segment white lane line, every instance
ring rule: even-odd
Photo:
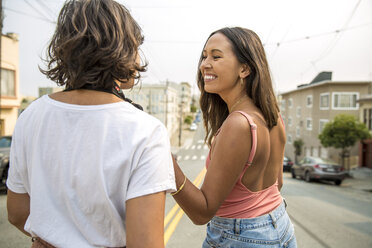
[[[184,148],[186,150],[187,150],[191,147],[189,145]]]
[[[195,154],[193,157],[192,155],[192,160],[196,160],[197,158],[197,156]]]
[[[198,144],[197,149],[200,150],[202,146],[200,144],[199,146]]]
[[[185,160],[187,160],[191,157],[188,155],[186,155],[184,159]]]
[[[193,145],[191,147],[192,150],[196,148],[195,147],[197,146]]]
[[[204,142],[204,140],[198,140],[197,143],[199,144],[203,144]]]

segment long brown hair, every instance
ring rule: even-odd
[[[138,48],[143,42],[143,37],[139,26],[124,6],[112,0],[70,0],[65,3],[59,14],[56,30],[48,47],[47,52],[47,70],[40,69],[47,77],[54,81],[59,85],[71,89],[77,89],[81,88],[86,84],[90,84],[94,87],[104,89],[113,87],[115,80],[124,83],[131,78],[139,78],[139,74],[135,72],[145,71],[146,65],[142,66],[135,61],[138,54]]]
[[[211,36],[217,33],[220,33],[227,37],[231,43],[235,55],[240,63],[248,65],[251,72],[248,77],[244,79],[246,88],[246,94],[252,99],[254,103],[261,111],[265,119],[267,125],[270,131],[277,124],[279,109],[273,89],[272,82],[269,69],[268,64],[263,46],[257,34],[251,30],[239,27],[226,27],[212,33],[208,38],[204,46],[205,46]],[[210,146],[215,134],[229,114],[228,106],[218,94],[209,93],[204,90],[204,80],[200,68],[203,59],[203,55],[201,55],[198,66],[198,71],[197,78],[198,86],[201,92],[200,103],[201,109],[203,113],[204,125],[206,129],[206,135],[205,139]]]

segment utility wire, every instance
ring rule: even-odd
[[[44,13],[39,10],[39,9],[35,7],[30,3],[26,0],[24,0],[25,3],[29,5],[32,9],[38,13],[43,17],[47,19],[47,20],[51,22],[51,21],[47,16],[46,17]]]
[[[50,20],[42,17],[31,15],[27,13],[20,11],[12,9],[7,7],[3,7],[3,9],[13,12],[26,16],[42,20],[49,23],[56,24],[56,22]]]

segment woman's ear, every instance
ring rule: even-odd
[[[249,76],[251,72],[251,71],[248,65],[246,64],[242,64],[240,74],[239,73],[240,78],[244,78],[243,79]]]

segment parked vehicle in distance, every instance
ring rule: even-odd
[[[0,184],[5,186],[8,175],[9,163],[10,145],[11,147],[12,136],[4,136],[0,137]]]
[[[308,156],[303,158],[299,163],[292,166],[291,171],[292,177],[295,178],[299,176],[301,178],[308,182],[315,180],[321,180],[334,181],[336,185],[340,185],[345,178],[346,174],[343,168],[335,162],[330,160],[317,157],[312,157]]]
[[[283,162],[283,171],[285,171],[290,172],[293,165],[293,163],[291,159],[287,157],[284,157]]]
[[[192,131],[195,131],[197,128],[197,124],[193,122],[190,126],[190,128],[188,128]]]

